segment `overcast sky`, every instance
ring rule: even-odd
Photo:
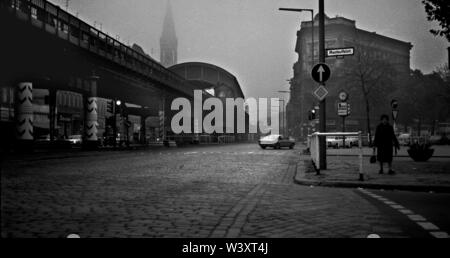
[[[287,80],[293,76],[292,67],[297,58],[295,51],[296,32],[300,26],[300,21],[310,20],[309,12],[303,14],[277,11],[278,7],[311,8],[317,10],[318,0],[171,0],[179,44],[178,52],[179,62],[199,61],[213,63],[233,73],[238,79],[247,97],[269,97],[280,96],[276,91],[289,89]],[[436,25],[427,21],[425,12],[420,0],[325,0],[326,14],[331,17],[339,15],[356,21],[356,27],[412,43],[411,62],[412,68],[421,70],[427,73],[446,62],[448,43],[442,38],[437,38],[429,33],[429,29]],[[69,10],[92,25],[101,23],[102,29],[110,35],[117,36],[125,43],[138,43],[148,53],[159,61],[159,41],[167,0],[71,0]],[[64,6],[65,0],[53,0],[54,3]]]

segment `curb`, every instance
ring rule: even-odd
[[[338,157],[358,157],[358,155],[350,154],[327,154],[327,156]],[[450,156],[448,155],[433,155],[431,158],[431,159],[436,158],[450,158]],[[394,156],[394,158],[411,158],[410,156],[406,155],[396,155],[398,156]],[[368,155],[364,154],[363,157],[368,158],[369,158],[373,155]]]
[[[450,193],[450,186],[428,185],[422,185],[388,184],[384,184],[365,182],[341,181],[333,181],[333,182],[317,180],[307,179],[304,178],[305,172],[305,161],[300,161],[298,163],[294,178],[294,183],[299,185],[310,186],[330,187],[339,188],[356,188],[375,189],[408,191],[417,192],[425,192],[446,193]]]

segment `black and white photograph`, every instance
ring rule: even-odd
[[[118,239],[176,240],[167,247],[175,255],[229,256],[234,255],[268,256],[276,253],[272,242],[281,239],[326,239],[354,238],[361,239],[433,239],[450,238],[450,0],[53,0],[0,0],[0,110],[1,238]]]

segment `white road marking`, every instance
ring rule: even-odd
[[[425,218],[419,215],[415,215],[415,214],[413,215],[408,215],[408,218],[412,220],[413,221],[417,222],[421,222],[428,221]]]
[[[411,215],[414,213],[410,210],[406,209],[399,209],[398,211],[406,215]]]
[[[434,236],[436,238],[449,238],[449,236],[446,232],[440,231],[436,231],[438,232],[431,232],[430,234]]]
[[[369,196],[382,202],[401,213],[407,216],[410,220],[414,222],[425,230],[431,235],[436,238],[449,238],[448,232],[440,231],[439,227],[432,223],[427,221],[427,219],[420,215],[416,214],[412,210],[407,209],[403,206],[391,201],[388,199],[375,194],[365,190],[361,188],[358,188],[359,191]]]
[[[439,228],[435,225],[433,223],[427,222],[417,222],[418,226],[419,225],[426,230],[431,231],[439,231]]]

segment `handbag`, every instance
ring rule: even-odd
[[[370,162],[371,164],[375,164],[377,161],[377,157],[375,152],[375,148],[373,151],[373,154],[370,158]]]

